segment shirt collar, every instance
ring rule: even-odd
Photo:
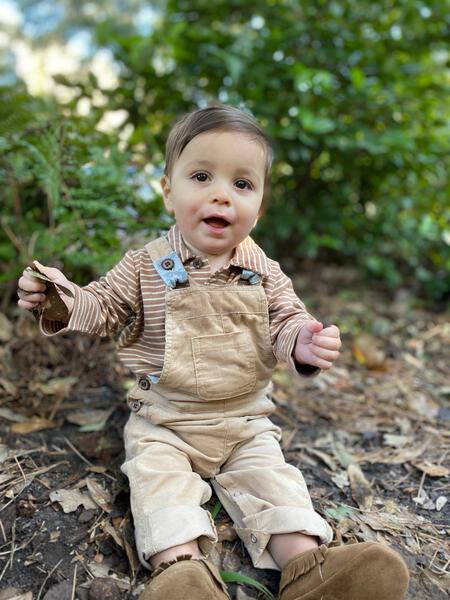
[[[247,269],[266,277],[270,275],[270,270],[267,257],[261,248],[249,236],[236,247],[233,255],[229,262],[228,266],[235,266]],[[187,246],[183,238],[180,229],[176,223],[169,231],[167,235],[168,241],[170,245],[180,258],[183,264],[192,259],[197,255]]]

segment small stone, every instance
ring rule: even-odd
[[[96,578],[92,583],[89,592],[89,600],[120,600],[120,592],[119,588],[113,579],[109,578]]]

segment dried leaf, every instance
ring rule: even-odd
[[[437,403],[432,400],[421,393],[415,393],[408,397],[408,403],[410,408],[421,415],[426,417],[430,419],[434,419],[437,415],[439,411],[440,407]]]
[[[379,347],[380,341],[368,334],[361,334],[356,336],[353,343],[353,354],[358,361],[368,369],[378,369],[383,368],[386,356],[384,352]]]
[[[69,422],[80,426],[81,431],[101,431],[115,408],[105,410],[99,409],[95,409],[84,411],[78,411],[69,413],[65,417]]]
[[[0,313],[0,342],[7,342],[13,337],[14,327],[10,320],[2,313]]]
[[[83,493],[79,490],[75,489],[59,489],[61,490],[56,490],[50,493],[50,498],[52,502],[57,502],[62,506],[64,513],[74,512],[80,505],[83,505],[85,509],[90,509],[97,508],[96,504],[94,503],[89,495]]]
[[[371,512],[363,512],[355,515],[355,518],[364,522],[373,529],[376,530],[386,531],[394,535],[401,532],[403,534],[407,528],[408,528],[414,531],[424,522],[424,518],[415,514],[411,513],[404,508],[396,514],[381,512],[369,511]]]
[[[350,454],[340,442],[332,442],[332,449],[334,454],[339,461],[342,467],[347,468],[351,464],[356,462],[355,458]]]
[[[447,502],[447,497],[445,496],[439,496],[436,500],[436,510],[439,511],[444,507]]]
[[[25,416],[19,413],[17,413],[10,409],[6,407],[0,407],[0,418],[11,421],[16,422],[24,422],[27,420]]]
[[[34,262],[33,265],[24,269],[34,277],[40,279],[57,287],[66,295],[72,298],[74,297],[72,290],[61,284],[55,282],[46,275],[37,267]]]
[[[414,467],[428,475],[432,477],[445,477],[450,474],[450,470],[442,465],[437,465],[433,464],[426,460],[421,461],[412,461],[411,463]]]
[[[358,505],[363,510],[370,510],[373,503],[373,495],[371,487],[358,464],[350,464],[347,469],[350,482],[350,486],[352,491],[352,496]]]
[[[86,484],[89,492],[94,502],[103,510],[108,513],[112,511],[112,499],[110,493],[106,490],[97,482],[93,479],[87,479]]]
[[[337,464],[331,456],[324,452],[313,448],[305,448],[308,453],[318,457],[319,458],[333,471],[336,471],[338,467]]]
[[[0,377],[0,385],[4,388],[7,393],[13,397],[16,397],[18,394],[18,386],[6,379]]]
[[[383,443],[386,445],[399,448],[404,446],[411,445],[414,440],[414,436],[404,436],[406,435],[389,434],[387,433],[383,435]]]
[[[78,378],[73,376],[61,378],[55,378],[51,379],[45,383],[35,382],[30,385],[31,390],[39,391],[46,395],[54,395],[63,398],[63,399],[67,397],[71,391],[71,390],[74,385],[78,380]]]
[[[18,423],[11,424],[10,432],[15,433],[26,434],[35,432],[56,427],[56,423],[55,422],[45,418],[36,417],[32,417],[31,419]]]
[[[54,282],[47,276],[39,270],[37,266],[34,263],[33,266],[26,269],[26,271],[36,278],[46,282],[45,302],[34,310],[39,314],[42,313],[45,318],[52,320],[57,320],[64,321],[68,319],[68,309],[57,290],[60,289],[62,293],[70,297],[74,297],[71,290],[65,286]]]
[[[6,460],[7,460],[10,454],[10,450],[8,446],[4,444],[0,444],[0,464],[1,464]]]

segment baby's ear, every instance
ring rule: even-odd
[[[165,175],[160,179],[160,184],[162,189],[163,199],[165,207],[168,212],[172,212],[173,210],[172,203],[170,198],[170,194],[171,190],[169,176]]]

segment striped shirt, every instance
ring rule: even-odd
[[[67,325],[41,317],[41,330],[47,337],[73,331],[102,336],[117,334],[118,356],[125,365],[137,375],[159,374],[163,368],[165,345],[165,300],[166,286],[157,272],[145,248],[129,250],[118,264],[104,276],[82,288],[75,286],[74,307]],[[215,286],[229,286],[240,274],[243,268],[253,271],[261,275],[268,302],[270,331],[273,352],[278,361],[287,362],[301,374],[310,374],[319,370],[308,365],[299,365],[293,362],[292,354],[297,336],[304,322],[313,318],[293,290],[292,282],[282,271],[278,263],[268,258],[260,247],[249,237],[236,247],[233,256],[219,271],[212,273],[207,260],[195,260],[196,256],[184,241],[177,224],[168,231],[167,240],[180,258],[191,280],[196,284],[207,284]]]

